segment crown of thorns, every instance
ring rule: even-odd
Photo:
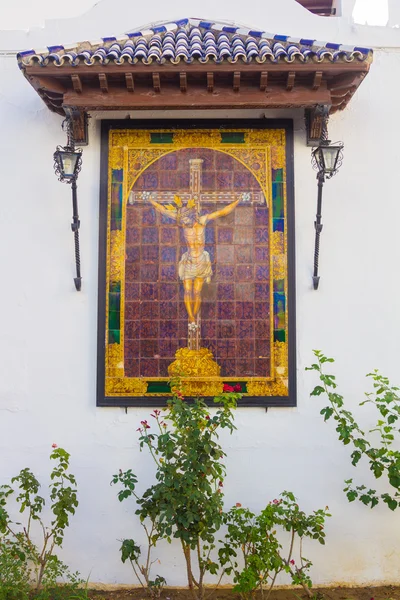
[[[185,205],[184,205],[181,197],[177,195],[174,195],[174,204],[169,204],[164,207],[171,212],[176,212],[180,214],[184,214],[192,211],[196,207],[196,203],[194,199],[189,199]]]

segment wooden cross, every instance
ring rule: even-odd
[[[200,215],[202,201],[205,203],[224,203],[231,204],[237,197],[237,192],[225,191],[221,191],[203,192],[201,187],[202,181],[202,171],[204,159],[199,158],[189,159],[190,178],[189,191],[180,195],[185,206],[190,198],[195,201],[196,210]],[[192,350],[199,350],[201,341],[200,331],[201,329],[201,309],[196,316],[196,323],[188,323],[188,348]],[[142,203],[146,203],[150,194],[149,192],[132,191],[129,196],[128,204]],[[249,204],[262,204],[265,200],[261,192],[243,192],[243,198],[246,198]],[[158,192],[151,195],[156,197],[158,203],[163,204],[171,204],[174,200],[174,192]]]

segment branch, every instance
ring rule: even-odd
[[[222,572],[220,577],[215,587],[205,596],[204,600],[206,600],[212,596],[215,593],[219,586],[221,582],[222,578],[225,573],[225,568]]]
[[[130,562],[136,577],[140,584],[143,588],[143,589],[147,591],[147,589],[145,585],[143,583],[140,577],[135,568],[134,563],[131,559]],[[140,567],[136,561],[136,564],[140,570]]]

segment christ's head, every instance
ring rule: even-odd
[[[198,215],[197,211],[195,207],[192,207],[188,208],[187,206],[181,210],[180,213],[180,223],[185,227],[193,227],[194,225],[198,220]]]

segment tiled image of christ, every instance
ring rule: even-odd
[[[187,347],[191,327],[198,327],[199,345],[211,349],[223,377],[268,377],[270,373],[271,342],[270,338],[269,239],[269,207],[263,192],[255,176],[245,165],[227,154],[216,150],[196,148],[175,151],[157,160],[141,174],[134,184],[128,199],[127,214],[125,282],[125,372],[127,377],[168,377],[168,366],[173,362],[177,348]],[[263,167],[254,163],[253,172]]]

